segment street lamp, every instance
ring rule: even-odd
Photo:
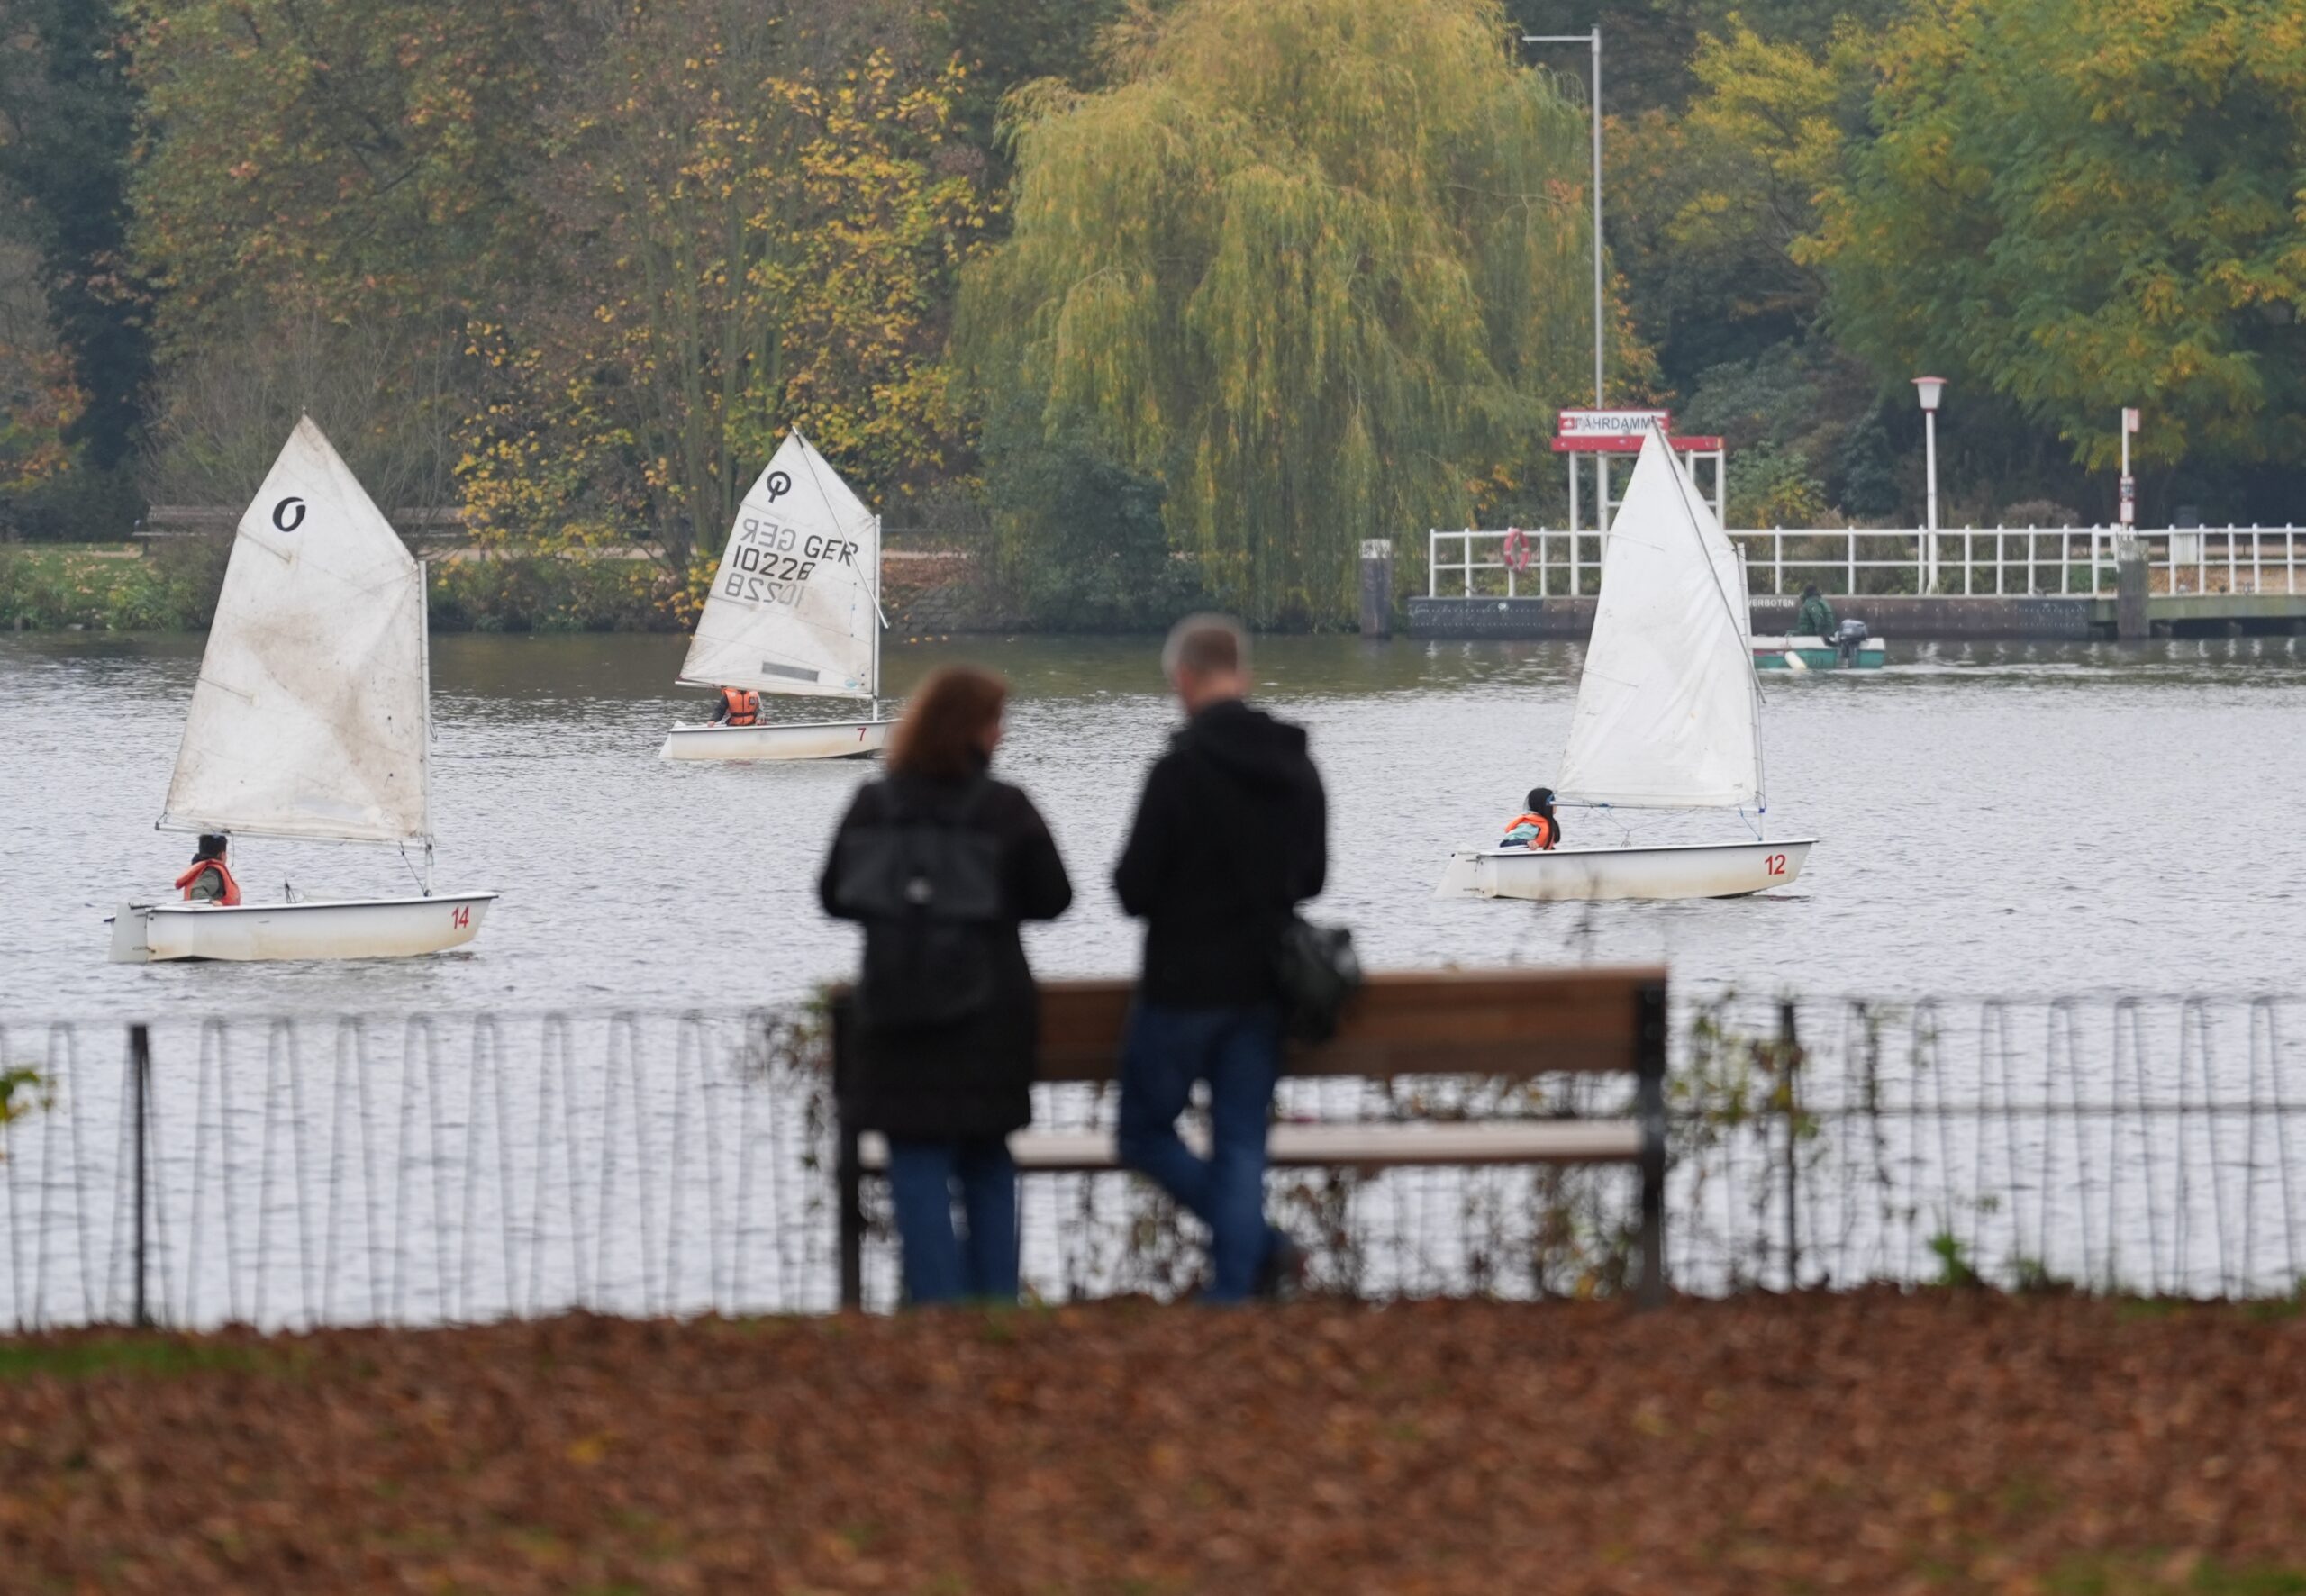
[[[1593,213],[1593,404],[1597,410],[1604,406],[1604,288],[1602,204],[1602,129],[1601,67],[1602,36],[1597,25],[1586,35],[1522,35],[1524,44],[1556,43],[1586,44],[1591,48],[1591,95]]]
[[[1926,376],[1913,379],[1925,417],[1926,448],[1926,532],[1924,557],[1924,592],[1935,590],[1938,573],[1938,524],[1937,471],[1935,440],[1935,420],[1947,379]]]

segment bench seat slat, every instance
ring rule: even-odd
[[[1466,1074],[1525,1078],[1540,1073],[1635,1071],[1639,1061],[1630,1017],[1637,993],[1666,979],[1660,967],[1585,967],[1554,971],[1374,972],[1349,1008],[1337,1038],[1318,1048],[1293,1047],[1287,1072],[1302,1075],[1385,1078],[1418,1074]],[[1123,979],[1041,982],[1040,1078],[1046,1081],[1112,1080],[1134,987]]]
[[[1278,1167],[1356,1166],[1378,1167],[1454,1166],[1541,1162],[1578,1163],[1636,1160],[1642,1151],[1639,1122],[1624,1119],[1470,1122],[1283,1123],[1271,1128],[1268,1162]],[[1021,1170],[1030,1173],[1091,1173],[1119,1168],[1111,1130],[1029,1130],[1012,1137],[1011,1149]],[[867,1171],[885,1171],[888,1154],[884,1138],[869,1132],[859,1137],[859,1163]],[[1206,1132],[1188,1125],[1184,1138],[1199,1155],[1207,1153]]]

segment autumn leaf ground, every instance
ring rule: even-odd
[[[0,1585],[9,1591],[2306,1591],[2306,1321],[2276,1309],[1887,1292],[1681,1304],[1646,1316],[1603,1305],[1430,1304],[1221,1312],[1124,1302],[1062,1310],[677,1324],[584,1319],[440,1331],[185,1338],[97,1332],[0,1342]]]

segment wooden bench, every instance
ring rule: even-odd
[[[1317,1048],[1294,1048],[1285,1068],[1291,1075],[1392,1080],[1417,1076],[1475,1076],[1520,1080],[1556,1073],[1625,1073],[1636,1079],[1635,1110],[1631,1117],[1275,1124],[1268,1146],[1273,1166],[1366,1168],[1625,1162],[1638,1173],[1640,1211],[1639,1301],[1651,1305],[1663,1298],[1666,974],[1661,966],[1372,974],[1336,1038]],[[1113,1080],[1133,986],[1124,980],[1044,982],[1041,985],[1041,1081],[1102,1084]],[[862,1305],[863,1179],[885,1171],[885,1147],[876,1135],[858,1133],[843,1120],[837,1129],[841,1303]],[[1011,1139],[1021,1173],[1095,1173],[1121,1169],[1111,1129],[1027,1129]],[[849,1068],[850,1008],[845,993],[832,1005],[836,1097]]]

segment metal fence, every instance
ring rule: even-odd
[[[587,1310],[622,1314],[820,1312],[838,1295],[831,1114],[809,1015],[786,1012],[481,1016],[21,1027],[0,1030],[0,1068],[33,1072],[0,1137],[0,1325],[443,1323]],[[1947,1281],[2204,1295],[2290,1294],[2300,1283],[2306,1159],[2295,1005],[2273,999],[1885,1003],[1726,999],[1675,1004],[1667,1265],[1684,1292]],[[1277,1173],[1270,1191],[1278,1218],[1312,1247],[1317,1286],[1370,1298],[1476,1293],[1521,1297],[1608,1292],[1627,1278],[1635,1216],[1632,1175],[1603,1169]],[[1044,1299],[1188,1291],[1201,1268],[1198,1238],[1153,1192],[1127,1175],[1031,1177],[1024,1183],[1024,1276]],[[1285,1082],[1277,1111],[1294,1119],[1482,1118],[1619,1111],[1620,1083],[1563,1077],[1525,1084],[1454,1079]],[[1111,1125],[1111,1088],[1041,1088],[1036,1115],[1055,1126]],[[867,1301],[894,1304],[895,1260],[882,1213],[867,1258]]]
[[[1813,583],[1837,597],[1922,594],[1972,597],[2114,597],[2117,587],[2115,544],[2119,528],[1995,528],[1940,529],[1733,530],[1727,534],[1745,553],[1749,590],[1757,595],[1788,596]],[[1590,597],[1599,592],[1602,537],[1596,531],[1432,529],[1428,532],[1430,597]],[[2306,538],[2298,527],[2228,527],[2140,532],[2151,592],[2170,594],[2306,594]]]

